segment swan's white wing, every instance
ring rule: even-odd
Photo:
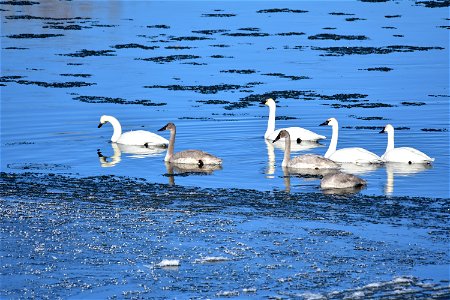
[[[350,163],[378,163],[382,162],[381,158],[377,155],[365,149],[357,147],[347,148],[340,149],[331,154],[329,158],[335,162]]]
[[[395,148],[389,151],[382,156],[383,160],[388,162],[417,163],[425,163],[434,161],[434,158],[430,158],[429,156],[422,152],[414,148],[408,147],[398,147],[400,148]]]
[[[327,138],[323,135],[319,135],[307,129],[302,128],[298,127],[289,127],[287,128],[283,128],[275,130],[274,132],[269,135],[268,139],[273,140],[276,138],[281,130],[286,130],[289,132],[290,138],[291,140],[295,141],[299,139],[306,141],[315,141]]]
[[[130,145],[143,145],[147,143],[149,145],[166,145],[169,143],[167,139],[156,134],[148,131],[140,130],[136,130],[138,131],[131,131],[123,133],[117,142],[117,143],[121,144]]]

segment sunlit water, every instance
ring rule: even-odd
[[[324,154],[331,138],[331,127],[318,127],[326,118],[335,117],[340,121],[339,147],[360,146],[381,155],[386,148],[387,136],[378,133],[387,122],[402,130],[396,130],[396,146],[413,146],[436,159],[432,166],[414,166],[391,165],[369,168],[346,166],[344,170],[364,178],[369,184],[358,194],[365,196],[395,196],[428,197],[430,202],[449,198],[449,61],[448,8],[430,8],[412,1],[373,3],[354,1],[324,2],[146,2],[54,2],[42,1],[32,5],[1,5],[1,171],[11,173],[35,172],[64,174],[68,178],[107,175],[143,178],[148,183],[168,183],[186,187],[251,189],[258,191],[288,191],[294,196],[317,197],[320,179],[286,175],[281,168],[283,145],[266,142],[263,137],[267,124],[268,108],[258,103],[270,96],[277,100],[277,127],[301,126],[327,136],[327,140],[306,150],[300,145],[293,155],[308,153]],[[310,232],[289,238],[289,232],[299,229],[285,216],[263,220],[255,216],[258,224],[249,225],[239,216],[231,216],[223,239],[214,250],[187,248],[178,253],[175,244],[139,263],[139,279],[161,278],[153,266],[165,258],[181,258],[183,275],[169,273],[169,283],[192,272],[185,263],[204,266],[196,261],[204,256],[223,256],[246,269],[248,257],[279,241],[264,239],[251,251],[239,242],[239,235],[244,235],[244,244],[260,238],[262,234],[252,235],[253,226],[281,227],[282,239],[304,239]],[[170,121],[177,125],[176,150],[200,149],[221,157],[224,162],[222,168],[206,174],[185,174],[167,168],[163,161],[165,151],[161,149],[142,154],[143,149],[132,149],[111,144],[112,126],[96,127],[102,114],[113,115],[119,119],[124,131],[142,129],[154,132]],[[446,276],[441,267],[437,275],[425,270],[403,268],[404,274],[392,271],[343,285],[313,284],[307,289],[293,289],[296,295],[303,291],[328,292],[356,287],[379,280],[390,280],[396,276],[411,275],[439,280]],[[241,296],[244,288],[287,290],[283,283],[297,280],[280,271],[276,285],[254,281],[248,286],[227,286],[231,294],[220,294],[220,288],[212,288],[207,296]],[[378,255],[402,256],[402,250],[417,233],[413,229],[401,234],[391,231],[391,220],[380,224],[395,237],[406,235],[405,244],[391,251],[392,243],[385,240]],[[167,223],[179,224],[177,213],[161,216],[156,209],[156,232]],[[209,231],[211,224],[199,224],[209,217],[193,210],[203,217],[192,219],[193,229]],[[274,262],[275,268],[297,269],[295,262]],[[321,228],[337,225],[319,223],[314,219],[311,226]],[[369,230],[379,230],[368,226],[363,218],[357,225]],[[76,238],[72,250],[86,247]],[[365,261],[369,258],[356,252],[357,261]],[[415,248],[417,260],[426,250]],[[210,217],[217,221],[224,217],[224,212]],[[178,238],[178,232],[168,234],[167,240]],[[145,227],[136,233],[140,237],[151,227]],[[446,249],[441,239],[436,252]],[[121,206],[119,210],[132,214],[137,213]],[[111,230],[119,230],[121,225],[114,223]],[[128,238],[110,245],[126,244]],[[137,253],[126,251],[125,259]],[[421,230],[432,225],[424,221]],[[229,238],[233,239],[233,247],[225,242]],[[197,242],[199,238],[190,233],[189,237]],[[199,295],[191,290],[186,297]],[[16,203],[3,202],[2,208]],[[96,218],[109,218],[109,212]],[[327,261],[329,257],[320,257],[317,261]],[[435,261],[444,259],[436,253]],[[270,292],[257,296],[274,296]],[[187,292],[184,285],[178,293]],[[112,296],[107,291],[99,296]],[[241,224],[236,232],[233,224]],[[267,267],[260,266],[256,274]],[[251,208],[252,215],[259,209]],[[44,214],[42,220],[52,217]],[[180,295],[175,291],[170,297]]]

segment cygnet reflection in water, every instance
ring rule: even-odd
[[[104,167],[112,167],[116,165],[121,162],[121,158],[122,154],[131,154],[130,157],[135,158],[143,158],[151,156],[155,156],[165,151],[165,148],[161,147],[149,147],[111,143],[111,146],[113,150],[113,155],[108,157],[103,155],[99,148],[97,152],[101,166]]]
[[[175,182],[174,177],[177,176],[201,175],[209,175],[213,174],[213,172],[218,170],[222,170],[222,165],[203,165],[201,166],[197,164],[174,164],[169,162],[165,162],[165,165],[167,173],[165,174],[169,179],[169,184],[174,186]]]

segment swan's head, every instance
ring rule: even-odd
[[[269,98],[267,99],[262,101],[261,104],[262,104],[266,105],[270,107],[274,107],[276,106],[276,102],[271,98]]]
[[[338,124],[337,120],[334,118],[330,118],[326,120],[326,121],[319,125],[320,126],[327,126],[325,125],[332,126],[337,126]]]
[[[273,141],[273,143],[274,143],[280,139],[283,138],[285,138],[289,140],[290,139],[290,135],[288,131],[284,130],[281,130],[277,136]]]
[[[387,124],[384,129],[381,130],[380,133],[389,133],[394,132],[394,128],[391,124]]]
[[[168,123],[163,127],[158,130],[159,131],[171,130],[175,130],[176,128],[175,124],[170,122]]]
[[[102,125],[103,125],[108,122],[109,122],[110,116],[104,115],[102,115],[100,119],[100,123],[98,124],[98,128],[102,127]]]

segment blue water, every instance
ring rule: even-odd
[[[367,94],[362,102],[390,104],[394,107],[366,108],[333,108],[333,104],[355,104],[335,100],[278,98],[278,115],[298,118],[277,121],[277,127],[301,126],[329,137],[322,145],[307,152],[325,154],[332,128],[317,126],[329,117],[338,118],[341,128],[338,147],[361,146],[380,155],[384,152],[387,136],[370,129],[355,130],[356,126],[383,126],[388,123],[410,129],[396,132],[396,146],[413,146],[437,159],[431,169],[391,172],[383,167],[361,174],[369,185],[362,193],[369,195],[395,195],[448,197],[449,155],[448,30],[440,27],[448,23],[446,9],[427,8],[410,2],[365,3],[352,1],[317,5],[313,2],[285,3],[291,10],[302,9],[308,13],[256,13],[262,9],[285,8],[282,3],[163,2],[119,2],[114,4],[94,2],[50,4],[44,1],[39,5],[23,6],[6,6],[2,14],[2,76],[23,76],[22,80],[52,82],[80,81],[96,84],[91,86],[75,88],[54,88],[8,82],[2,88],[2,170],[16,171],[23,164],[63,164],[67,172],[83,175],[114,174],[143,177],[152,182],[166,183],[163,153],[138,159],[134,155],[123,154],[120,162],[112,168],[102,168],[97,158],[97,148],[106,156],[111,156],[113,151],[109,142],[113,128],[106,126],[98,130],[96,126],[102,114],[116,115],[125,130],[142,129],[155,131],[170,121],[176,123],[178,130],[176,149],[203,149],[224,159],[223,169],[210,176],[189,176],[177,179],[176,184],[191,186],[251,188],[261,190],[284,189],[281,167],[282,148],[275,148],[275,165],[268,163],[268,150],[262,136],[266,128],[268,109],[252,102],[250,107],[227,110],[225,105],[202,104],[201,100],[220,100],[234,103],[250,95],[260,95],[261,101],[272,91],[306,91],[327,96],[338,94]],[[331,56],[313,47],[385,47],[394,45],[441,48],[431,50],[378,54]],[[251,85],[213,94],[144,87],[160,85],[205,86],[220,84]],[[76,96],[93,96],[122,98],[129,102],[142,99],[167,105],[153,106],[85,103],[75,100]],[[342,35],[365,36],[367,40],[312,40],[307,38],[322,33]],[[293,179],[291,192],[310,192],[318,189],[318,182]],[[159,63],[140,59],[171,55],[195,55],[201,58]],[[82,50],[110,50],[113,56],[64,57]],[[20,33],[48,33],[65,35],[61,37],[25,39],[7,38]],[[82,30],[67,30],[42,28],[54,23],[82,25]],[[134,48],[117,49],[112,46],[132,43],[158,47],[153,50]],[[310,79],[296,80],[263,74],[279,73],[289,76],[306,76]],[[22,15],[50,17],[55,19],[12,19],[7,17]],[[266,33],[269,36],[228,36],[224,33]],[[388,67],[393,71],[385,72],[363,70],[378,67]],[[250,74],[223,72],[229,70],[253,70]],[[223,30],[213,34],[199,34],[197,30]],[[212,13],[237,15],[229,17],[206,17]],[[59,74],[87,74],[91,77],[67,77]],[[204,37],[208,40],[183,40],[178,37]],[[381,117],[383,120],[361,120],[357,117]],[[278,35],[289,32],[306,33],[302,35]],[[350,16],[365,20],[346,21]],[[423,105],[403,105],[402,102],[418,103]],[[56,20],[61,17],[86,19]],[[173,46],[191,49],[165,49]],[[163,13],[172,11],[177,17]],[[429,128],[442,131],[421,131]],[[394,186],[387,193],[386,185]],[[344,13],[349,15],[333,15],[329,13]],[[168,28],[154,28],[164,24]],[[386,180],[394,177],[394,184]],[[265,173],[274,168],[273,174]]]
[[[410,289],[419,290],[417,297],[440,292],[428,280],[448,288],[448,216],[444,215],[449,196],[449,7],[429,8],[411,1],[371,3],[358,1],[246,1],[242,2],[172,1],[161,2],[131,1],[40,1],[34,5],[1,5],[1,171],[11,174],[41,173],[34,180],[48,192],[36,192],[34,187],[4,189],[2,199],[1,295],[7,297],[72,298],[195,297],[333,297],[384,296]],[[322,195],[319,179],[284,175],[281,165],[284,147],[264,141],[269,109],[258,103],[271,95],[277,102],[277,127],[302,126],[328,138],[311,149],[298,149],[292,154],[315,153],[324,155],[331,137],[331,128],[318,126],[331,116],[338,119],[340,126],[338,147],[363,147],[380,155],[385,151],[387,136],[377,133],[388,123],[404,129],[395,131],[396,146],[412,146],[436,159],[431,166],[383,166],[365,169],[348,166],[345,170],[366,179],[368,185],[351,199]],[[117,116],[125,131],[141,129],[155,131],[171,121],[177,125],[176,150],[200,149],[223,158],[223,168],[208,174],[178,174],[171,176],[163,161],[165,150],[143,155],[110,143],[112,126],[97,127],[102,114]],[[167,190],[150,196],[140,191],[152,187],[133,185],[123,192],[103,181],[101,174],[140,178],[146,183],[174,184],[188,190]],[[157,266],[164,259],[179,259],[182,266],[168,270]],[[100,180],[89,195],[90,182],[74,180],[91,176]],[[205,257],[226,257],[226,261],[205,264],[199,261]],[[78,82],[85,86],[54,87],[53,83]],[[53,183],[47,183],[46,173],[65,176]],[[344,39],[313,39],[320,34],[332,34]],[[149,61],[174,55],[186,55],[185,59]],[[210,88],[215,85],[237,85],[214,93]],[[17,36],[23,34],[51,34],[60,36]],[[102,102],[120,97],[122,104]],[[140,105],[138,100],[150,100],[153,106]],[[345,94],[349,101],[340,101],[337,94]],[[82,57],[86,50],[100,52]],[[101,103],[84,102],[79,99],[94,99]],[[104,197],[97,191],[107,186]],[[370,68],[390,68],[387,72]],[[178,191],[182,197],[171,199]]]

